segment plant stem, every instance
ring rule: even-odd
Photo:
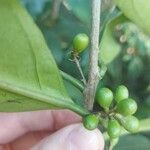
[[[74,58],[74,62],[75,62],[80,73],[82,78],[82,82],[83,82],[85,86],[86,84],[86,80],[81,67],[79,61],[75,55]]]
[[[109,139],[108,150],[112,150],[112,141],[110,140]]]
[[[51,20],[53,20],[54,21],[58,19],[59,15],[60,7],[63,0],[53,0],[52,5],[51,16],[50,14]]]
[[[88,110],[92,110],[93,108],[94,99],[96,91],[97,86],[100,79],[98,63],[99,45],[99,41],[100,23],[100,16],[101,4],[101,0],[93,0],[92,3],[92,18],[91,41],[90,56],[89,69],[88,80],[86,88],[84,92],[85,94],[85,99],[86,107]]]
[[[72,84],[82,92],[84,91],[84,87],[82,83],[76,79],[64,72],[60,70],[61,76],[62,74],[63,79],[68,81]]]
[[[66,109],[69,109],[74,112],[83,117],[91,112],[89,112],[89,111],[82,107],[76,104],[67,104],[68,106],[67,105],[68,108]]]
[[[51,10],[47,12],[47,13],[42,16],[41,21],[44,21],[46,26],[50,27],[51,26],[58,20],[60,11],[61,3],[62,5],[63,0],[52,0],[52,3]]]
[[[108,150],[113,150],[114,146],[118,143],[119,139],[120,138],[115,138],[117,139],[110,139],[109,141]]]

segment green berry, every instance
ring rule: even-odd
[[[89,130],[93,130],[97,128],[99,123],[99,117],[93,114],[90,114],[86,116],[83,118],[83,124],[85,128]]]
[[[116,102],[120,102],[120,101],[128,98],[129,94],[127,87],[123,86],[125,85],[121,85],[116,89],[115,98]]]
[[[121,130],[120,124],[119,124],[117,120],[109,120],[108,125],[107,131],[109,136],[111,137],[109,138],[113,138],[111,139],[119,137]]]
[[[125,116],[131,115],[135,113],[137,109],[137,104],[133,99],[129,98],[127,99],[125,99],[121,101],[117,104],[117,112]]]
[[[132,116],[128,116],[122,119],[122,124],[126,130],[133,133],[138,131],[139,127],[139,121],[136,117]]]
[[[105,109],[109,108],[110,104],[111,105],[113,98],[113,94],[111,90],[107,88],[102,88],[100,89],[99,89],[96,95],[96,100],[99,105]]]
[[[73,42],[73,46],[74,52],[79,54],[80,53],[86,48],[87,48],[89,41],[89,37],[85,34],[83,33],[79,33],[81,34],[78,34],[74,37]]]

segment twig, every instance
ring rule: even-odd
[[[92,3],[92,25],[91,40],[90,57],[89,67],[88,82],[84,93],[85,95],[85,101],[86,107],[88,110],[92,110],[93,108],[94,99],[96,91],[97,86],[100,78],[99,72],[98,61],[99,45],[99,41],[100,23],[100,16],[101,4],[101,0],[93,0]]]
[[[84,91],[84,87],[82,83],[73,77],[66,73],[60,70],[61,76],[62,74],[63,79],[68,81],[82,92]]]
[[[51,20],[53,20],[54,21],[58,19],[59,15],[60,7],[63,0],[53,0],[52,6],[51,15],[50,14]]]
[[[110,139],[108,142],[108,148],[106,149],[111,150],[112,150],[112,141]]]
[[[119,140],[119,138],[115,138],[117,139],[109,139],[109,141],[108,150],[113,150],[113,149],[118,142]]]
[[[44,21],[44,24],[49,27],[53,25],[54,25],[54,23],[58,20],[60,12],[60,8],[63,1],[64,0],[53,0],[52,3],[51,10],[46,13],[46,14],[42,16],[41,21]]]
[[[75,62],[80,73],[82,78],[83,83],[84,83],[85,86],[86,84],[86,80],[81,67],[79,61],[75,55],[74,58],[74,62]]]

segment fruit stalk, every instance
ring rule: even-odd
[[[86,80],[81,67],[79,61],[75,55],[74,60],[75,62],[79,71],[82,78],[82,82],[83,82],[85,86],[86,84]]]
[[[90,56],[89,54],[90,59],[89,64],[89,68],[88,81],[84,92],[85,96],[85,101],[86,107],[88,110],[92,110],[93,108],[94,99],[96,91],[97,86],[100,79],[98,63],[99,45],[99,40],[100,22],[100,18],[101,4],[101,0],[93,0],[92,3],[92,20],[91,35],[91,39]]]
[[[82,93],[84,91],[84,87],[82,83],[81,82],[70,75],[60,70],[60,73],[64,80],[68,81],[69,82],[74,86],[80,90]]]

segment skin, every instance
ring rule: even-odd
[[[104,146],[104,141],[101,132],[97,129],[90,131],[84,128],[80,122],[81,118],[74,113],[67,110],[52,110],[50,111],[38,111],[34,112],[14,113],[0,113],[0,150],[48,150],[52,149],[59,150],[77,150],[81,149],[92,150],[90,149],[99,150],[103,150]]]

